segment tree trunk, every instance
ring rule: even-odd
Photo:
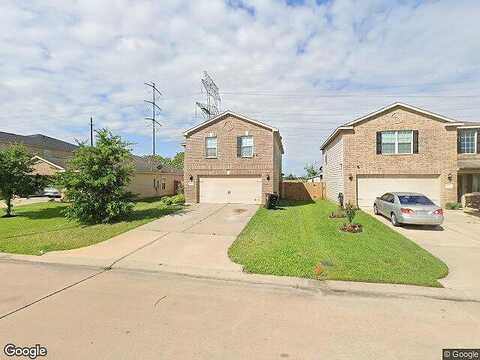
[[[11,217],[12,202],[12,198],[11,196],[7,196],[5,200],[7,206],[6,213],[5,217]]]

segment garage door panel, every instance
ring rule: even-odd
[[[260,177],[201,177],[199,185],[200,196],[200,202],[207,203],[230,203],[253,204],[261,204],[262,188],[262,181]]]
[[[383,177],[373,176],[359,176],[357,179],[357,199],[359,207],[372,207],[375,198],[389,192],[416,192],[424,194],[437,204],[440,204],[440,178],[436,175],[430,176],[387,176]]]

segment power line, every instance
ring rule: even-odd
[[[147,103],[152,105],[152,116],[150,117],[145,117],[145,119],[151,121],[152,123],[152,155],[155,156],[156,154],[156,125],[161,126],[161,125],[156,119],[156,115],[157,111],[161,111],[162,110],[156,103],[156,96],[157,94],[161,96],[162,95],[160,91],[156,88],[156,86],[154,82],[145,82],[145,85],[151,88],[152,90],[152,100],[143,100]]]

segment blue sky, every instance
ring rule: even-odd
[[[24,134],[42,133],[69,141],[88,138],[88,119],[93,115],[96,127],[107,127],[134,144],[134,153],[141,154],[151,153],[151,129],[143,118],[147,113],[143,100],[149,95],[144,81],[155,81],[163,93],[160,100],[162,125],[157,134],[157,152],[169,156],[182,149],[182,132],[200,121],[201,117],[195,115],[194,102],[203,100],[200,83],[202,72],[206,69],[219,85],[222,98],[222,109],[230,109],[278,127],[282,134],[286,151],[284,164],[285,172],[301,174],[305,163],[319,163],[321,143],[336,126],[396,101],[401,101],[462,120],[480,121],[480,22],[480,2],[473,0],[416,1],[344,0],[334,1],[206,0],[186,1],[166,0],[158,1],[144,0],[20,1],[6,0],[0,6],[0,95],[2,106],[0,114],[0,130]]]

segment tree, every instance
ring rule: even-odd
[[[165,157],[162,156],[157,154],[158,155],[147,155],[143,158],[145,158],[149,161],[154,161],[162,165],[167,166],[174,167],[179,169],[183,169],[184,159],[184,152],[178,152],[173,158]]]
[[[319,174],[319,170],[315,168],[312,164],[306,164],[304,168],[304,169],[306,172],[306,177],[309,178],[316,176]]]
[[[70,206],[65,209],[66,218],[78,220],[82,223],[108,223],[126,217],[133,208],[132,195],[126,189],[133,174],[133,166],[131,158],[131,154],[128,143],[123,142],[119,136],[114,136],[107,129],[96,131],[96,146],[88,146],[84,144],[80,144],[69,164],[69,168],[60,177],[60,182],[65,188],[66,199],[71,201]]]
[[[291,173],[283,178],[285,179],[283,180],[297,180],[298,178],[298,177]]]
[[[11,145],[0,151],[0,195],[4,198],[7,207],[5,217],[12,217],[12,200],[14,196],[28,197],[41,189],[47,185],[49,178],[33,174],[36,161],[23,145]]]

